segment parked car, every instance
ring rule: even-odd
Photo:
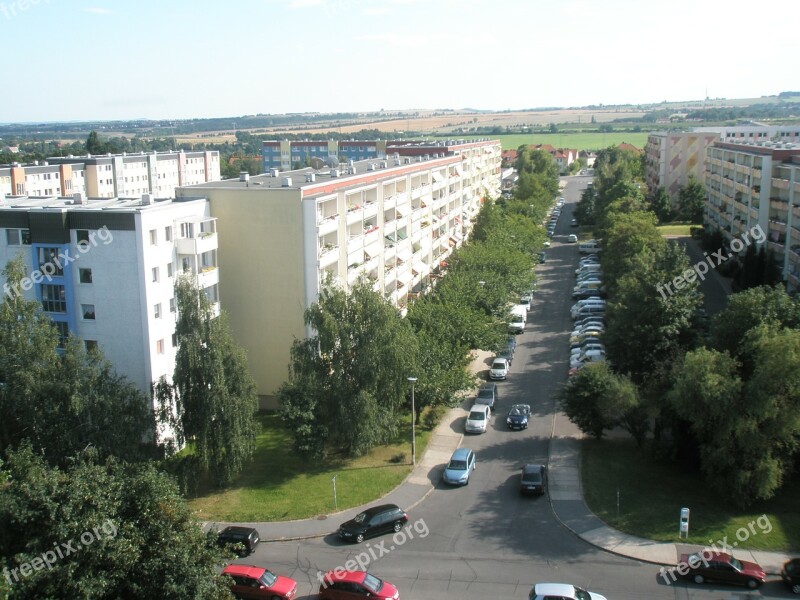
[[[578,241],[578,239],[576,235],[574,234],[569,234],[567,239],[569,243],[577,243]]]
[[[562,600],[607,600],[604,596],[593,592],[589,592],[580,588],[570,584],[554,583],[541,583],[535,585],[529,594],[529,600],[551,600],[555,599]]]
[[[531,407],[527,404],[514,404],[511,408],[507,416],[506,422],[509,429],[527,429],[528,425],[529,417],[531,413]]]
[[[538,253],[538,260],[540,264],[542,264],[546,262],[546,258],[547,258],[546,252],[543,251]]]
[[[682,554],[679,561],[681,572],[686,572],[686,577],[698,584],[708,581],[715,581],[726,583],[746,585],[750,589],[758,588],[766,579],[766,575],[761,566],[753,562],[741,561],[726,553],[716,552],[704,552],[706,553]]]
[[[347,571],[337,568],[325,574],[319,589],[319,600],[351,600],[369,597],[373,600],[399,600],[399,592],[395,586],[365,571]]]
[[[488,423],[491,417],[491,411],[487,405],[483,404],[475,404],[470,409],[465,422],[465,433],[485,433],[487,429]]]
[[[230,590],[236,597],[244,599],[258,599],[265,598],[271,600],[289,600],[295,596],[297,591],[297,582],[291,578],[277,575],[265,568],[256,566],[236,564],[230,564],[223,569],[222,575],[231,577],[234,583]]]
[[[578,222],[576,218],[572,218],[570,224],[572,227],[576,227],[578,226]]]
[[[490,383],[483,384],[479,390],[475,400],[475,404],[484,404],[493,410],[498,399],[498,387],[496,383]]]
[[[357,515],[352,519],[341,524],[337,532],[339,538],[346,541],[361,543],[367,538],[387,533],[400,531],[403,525],[408,522],[408,516],[404,511],[394,504],[386,504],[369,508]]]
[[[443,473],[443,481],[448,484],[455,485],[468,485],[471,472],[476,468],[476,458],[474,453],[471,449],[462,447],[457,449],[452,455],[450,460]]]
[[[541,495],[546,492],[546,466],[538,464],[527,464],[522,467],[520,483],[520,493],[525,494],[534,494]]]
[[[258,531],[253,528],[237,526],[228,526],[218,533],[217,540],[217,544],[222,547],[228,546],[240,557],[244,557],[254,552],[260,541],[260,537]]]
[[[587,350],[581,353],[577,356],[572,356],[570,359],[570,368],[576,368],[588,363],[605,362],[606,358],[605,351],[593,349],[594,350]]]
[[[585,299],[595,297],[600,298],[604,298],[606,295],[605,289],[602,287],[598,289],[588,288],[584,288],[574,291],[572,295],[573,299]]]
[[[502,358],[507,361],[509,366],[513,363],[513,350],[507,347],[498,352],[496,356],[498,358]]]
[[[492,380],[504,380],[507,378],[509,367],[508,361],[504,358],[495,357],[492,363],[489,373],[489,378]]]
[[[579,252],[583,254],[594,253],[599,253],[601,250],[601,245],[596,241],[588,241],[579,245]]]
[[[794,594],[800,594],[800,558],[795,558],[785,563],[781,570],[781,576],[783,580]]]
[[[603,318],[605,317],[605,305],[589,305],[581,307],[571,315],[576,319],[582,318],[588,316],[597,316]]]
[[[519,303],[520,305],[525,307],[527,311],[531,310],[532,297],[532,293],[525,293],[521,295]]]

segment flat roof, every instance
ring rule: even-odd
[[[74,198],[70,196],[6,196],[0,204],[0,210],[8,210],[23,211],[43,209],[67,210],[110,211],[137,212],[167,206],[171,204],[190,202],[202,198],[180,198],[152,199],[150,203],[144,204],[141,197],[129,198],[122,197],[108,198],[88,198],[85,204],[75,203]]]

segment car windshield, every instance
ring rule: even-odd
[[[365,512],[362,512],[355,516],[353,520],[357,523],[363,523],[365,520],[367,516]]]
[[[476,421],[481,420],[485,420],[485,413],[482,411],[472,411],[469,416],[469,420]]]
[[[378,593],[383,586],[383,581],[372,575],[366,572],[363,584],[367,589],[374,593]]]
[[[591,600],[591,597],[589,593],[579,588],[575,587],[575,598],[578,600]]]
[[[480,399],[490,399],[494,396],[492,390],[488,389],[480,389],[477,397]]]
[[[510,413],[512,416],[517,415],[522,415],[524,414],[522,410],[520,408],[514,407],[513,407],[510,412]]]
[[[497,361],[493,363],[492,368],[493,369],[497,370],[501,370],[505,369],[505,363],[501,361]]]
[[[733,557],[730,557],[730,563],[733,567],[739,571],[742,571],[743,567],[742,563],[737,559]]]
[[[524,473],[523,478],[524,481],[527,482],[537,483],[541,482],[541,477],[539,471],[530,471]]]
[[[466,460],[451,460],[448,466],[448,469],[453,470],[466,470]]]
[[[269,587],[273,586],[277,580],[277,576],[269,570],[265,570],[264,574],[260,578],[260,582]]]

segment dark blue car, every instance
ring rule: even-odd
[[[531,409],[530,405],[524,404],[516,404],[511,407],[507,417],[507,426],[511,429],[526,429],[528,426],[528,420],[531,413]]]

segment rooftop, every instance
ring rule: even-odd
[[[71,196],[6,196],[0,195],[0,210],[28,211],[33,210],[67,210],[125,212],[138,212],[168,205],[190,201],[190,199],[156,199],[146,193],[143,197],[127,198],[86,198],[79,194]]]

